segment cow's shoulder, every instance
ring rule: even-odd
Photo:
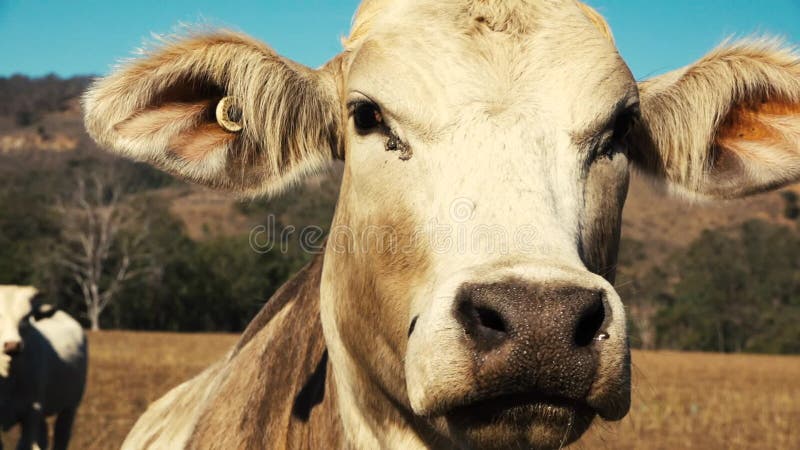
[[[302,314],[318,316],[319,294],[323,261],[323,255],[318,255],[280,288],[276,291],[257,315],[248,325],[234,349],[233,355],[237,354],[247,344],[287,307],[294,308],[296,304],[301,304]],[[301,312],[296,312],[292,315],[297,317]]]
[[[138,420],[127,436],[120,450],[155,450],[184,448],[193,431],[205,404],[212,395],[223,377],[226,364],[226,360],[220,360],[193,378],[172,389],[162,397],[150,405],[147,410]]]
[[[224,369],[226,374],[204,408],[187,448],[208,448],[223,443],[225,448],[305,448],[315,443],[328,445],[338,440],[340,427],[335,409],[334,391],[319,313],[319,291],[323,256],[318,256],[277,292],[250,324],[228,359]],[[321,436],[325,437],[326,442],[318,442]]]
[[[175,388],[150,406],[126,439],[123,449],[202,448],[310,448],[312,427],[328,430],[327,437],[339,439],[329,433],[339,429],[338,419],[333,410],[334,396],[319,314],[319,285],[321,277],[322,257],[318,256],[300,271],[275,293],[249,325],[236,345],[228,355],[196,377]]]

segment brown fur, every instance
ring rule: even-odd
[[[752,105],[742,105],[734,107],[717,135],[716,141],[721,144],[725,142],[741,140],[750,141],[765,141],[766,145],[782,146],[784,142],[784,137],[778,128],[769,119],[790,116],[800,116],[800,103],[797,104],[777,101],[767,101],[760,104]]]
[[[729,176],[735,171],[739,171],[743,169],[739,161],[752,161],[763,167],[771,167],[775,170],[780,170],[786,159],[800,156],[797,146],[800,141],[800,103],[795,104],[779,101],[767,101],[760,104],[735,106],[718,133],[715,141],[719,149],[712,164],[715,169]],[[787,125],[786,117],[793,118],[799,126]],[[758,151],[767,147],[770,152]],[[748,146],[744,143],[758,144]]]
[[[594,164],[590,169],[585,186],[584,199],[584,215],[581,220],[581,256],[587,268],[591,271],[602,276],[612,283],[615,281],[617,257],[620,237],[623,208],[627,194],[629,180],[627,162],[623,155],[616,155],[614,159],[605,159]]]
[[[426,262],[430,260],[429,250],[413,232],[422,228],[409,211],[397,206],[379,216],[363,217],[365,205],[342,199],[338,205],[334,223],[345,224],[352,235],[339,236],[338,246],[326,253],[326,263],[332,267],[347,268],[347,276],[337,277],[334,296],[336,314],[340,320],[338,326],[347,331],[341,336],[343,345],[356,360],[357,372],[348,382],[356,391],[367,420],[385,427],[391,424],[400,429],[412,428],[419,439],[431,448],[447,448],[429,422],[413,413],[408,405],[403,363],[411,318],[407,299],[410,292],[425,286],[425,278],[428,269]],[[351,174],[345,172],[343,183],[345,190]],[[333,235],[329,246],[336,245],[337,236]]]
[[[220,448],[310,448],[337,447],[341,438],[335,399],[335,390],[325,353],[325,345],[319,318],[319,287],[322,257],[318,257],[273,297],[256,320],[248,328],[224,369],[232,375],[219,385],[214,395],[206,405],[187,447],[191,449]],[[321,402],[310,408],[307,417],[302,410],[307,405],[297,405],[299,394],[311,379],[319,364],[325,364],[327,376],[322,380],[324,392]],[[267,326],[283,308],[291,308],[289,313],[278,326]]]
[[[212,149],[226,146],[237,137],[236,136],[221,130],[216,124],[207,123],[200,126],[195,129],[190,133],[183,134],[170,141],[170,149],[183,160],[200,161],[207,155],[207,149]]]

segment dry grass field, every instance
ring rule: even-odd
[[[600,424],[574,448],[582,449],[800,449],[800,357],[784,357],[662,352],[634,352],[634,390],[632,411],[625,420],[614,424]],[[117,449],[127,432],[149,403],[173,386],[197,373],[214,360],[223,355],[236,339],[235,335],[111,332],[91,333],[89,386],[75,426],[72,449]],[[7,448],[14,448],[16,432],[3,437]]]
[[[237,335],[223,334],[194,334],[115,332],[104,332],[89,333],[89,353],[90,359],[87,391],[77,417],[70,446],[72,450],[118,449],[135,420],[145,411],[148,404],[176,385],[198,373],[215,360],[224,355],[237,339]],[[17,429],[3,437],[5,448],[14,450]]]
[[[633,404],[629,414],[622,422],[611,424],[601,423],[574,448],[590,449],[800,449],[800,356],[729,355],[706,353],[659,352],[635,351],[633,355]]]

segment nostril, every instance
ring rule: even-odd
[[[585,347],[591,344],[598,333],[605,320],[605,306],[601,295],[597,295],[596,298],[583,313],[579,319],[576,326],[574,339],[575,343],[578,347]]]
[[[507,333],[506,325],[499,313],[497,311],[490,309],[481,307],[477,307],[475,310],[477,315],[478,323],[481,327],[501,333]]]
[[[507,334],[507,324],[498,311],[484,306],[476,306],[472,301],[468,300],[459,303],[456,310],[456,316],[466,332],[478,347],[487,350],[495,347],[505,341]]]

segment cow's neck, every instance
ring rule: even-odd
[[[365,363],[344,349],[337,330],[323,325],[325,316],[331,314],[332,306],[346,290],[344,284],[326,283],[324,275],[342,281],[359,274],[349,274],[326,255],[324,265],[322,257],[317,257],[279,290],[250,324],[219,373],[214,395],[208,400],[186,447],[191,449],[208,447],[209,443],[224,442],[232,448],[442,448],[443,444],[425,421],[412,413],[406,403],[387,393],[386,384],[370,376]],[[384,372],[403,380],[402,365],[388,362]],[[237,423],[237,433],[230,434],[230,423]],[[378,351],[378,358],[386,357]]]
[[[320,290],[320,310],[328,354],[333,371],[332,375],[336,388],[337,402],[346,441],[354,448],[400,448],[405,449],[442,447],[441,437],[436,434],[427,422],[413,414],[403,397],[405,392],[402,356],[380,339],[366,333],[364,329],[356,329],[355,324],[370,326],[382,326],[372,322],[364,311],[355,311],[341,306],[350,304],[344,296],[361,296],[362,304],[382,305],[379,298],[369,299],[362,297],[373,295],[370,289],[364,287],[364,282],[368,277],[351,268],[349,256],[329,250],[325,257]],[[360,319],[343,330],[334,318],[341,314],[360,314]],[[381,360],[381,374],[369,370],[369,358]],[[360,340],[368,349],[365,354],[364,346],[354,352],[345,342],[353,343],[353,339]],[[346,340],[342,338],[343,333],[349,333]],[[394,382],[394,389],[385,387]],[[392,390],[400,395],[391,395]]]

